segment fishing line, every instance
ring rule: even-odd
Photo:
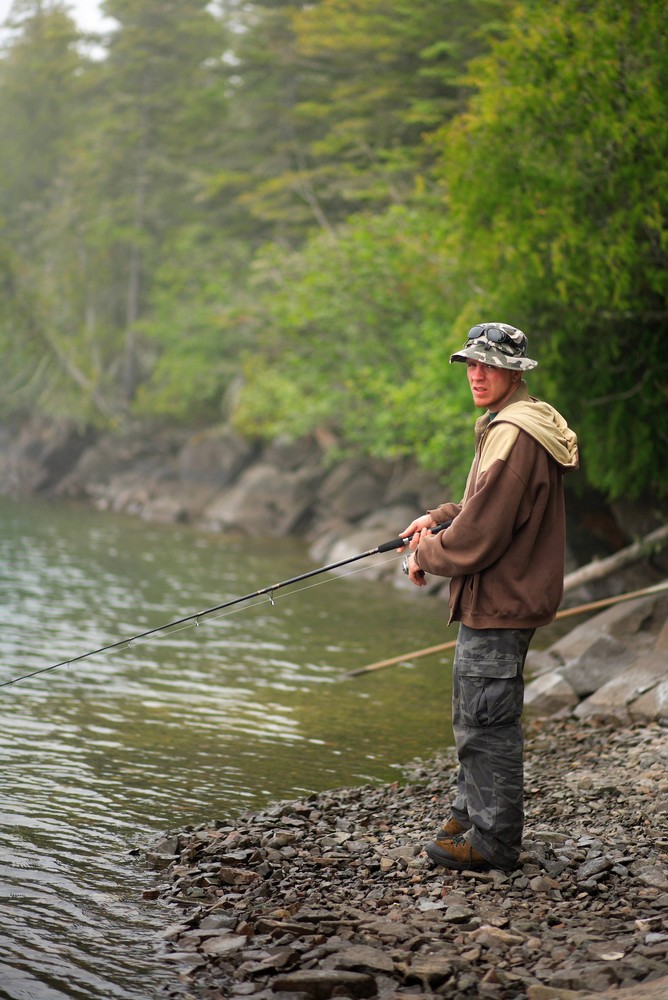
[[[50,665],[21,675],[0,683],[0,688],[9,687],[21,681],[64,667],[68,667],[85,659],[115,650],[127,649],[161,633],[173,634],[185,627],[197,626],[202,619],[211,620],[225,616],[216,614],[236,605],[267,596],[273,607],[275,603],[273,593],[277,590],[342,567],[359,560],[405,547],[410,540],[410,536],[395,538],[376,547],[330,564],[307,572],[239,597],[231,599],[221,604],[144,631]],[[449,526],[449,521],[429,529],[433,535]],[[353,575],[354,570],[348,574],[339,574],[339,578]],[[267,602],[257,600],[251,607]]]
[[[218,613],[216,608],[208,609],[104,646],[19,676],[0,683],[0,687],[10,687],[19,682],[62,667],[68,668],[73,664],[96,655],[104,655],[114,650],[122,652],[146,643],[151,639],[159,639],[174,635],[181,631],[218,621],[229,616],[268,604],[274,608],[277,598],[271,593],[272,588],[267,588],[270,592],[261,594],[257,591],[245,598],[235,599],[239,601],[248,600],[257,596],[255,603]],[[280,599],[290,597],[324,584],[336,582],[336,578],[331,577],[309,585],[280,595]],[[339,574],[338,579],[344,579],[363,572],[366,567],[359,567],[348,572]],[[285,584],[278,584],[273,587],[285,586]],[[382,565],[382,561],[371,565]]]
[[[259,598],[254,604],[249,604],[244,607],[237,607],[218,613],[201,613],[206,619],[202,621],[195,620],[187,622],[172,628],[168,625],[163,626],[163,630],[170,630],[162,635],[155,635],[155,639],[167,638],[180,632],[222,620],[228,617],[267,605],[274,607],[278,601],[282,601],[321,586],[337,582],[337,578],[329,577],[296,589],[276,595],[272,600],[272,595],[268,595],[264,598]],[[364,572],[367,567],[359,567],[338,575],[338,580],[345,579]],[[128,640],[128,648],[142,645],[150,641],[150,636],[135,640]],[[370,564],[372,568],[389,564],[394,559],[387,559]],[[4,683],[10,685],[17,680]],[[55,669],[55,666],[46,669]]]

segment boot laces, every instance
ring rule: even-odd
[[[468,842],[464,834],[457,834],[452,837],[452,842],[454,846],[461,846],[468,845]]]

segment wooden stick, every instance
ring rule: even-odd
[[[555,620],[586,613],[616,604],[668,590],[668,580],[664,582],[636,591],[601,599],[574,607],[558,611]],[[406,653],[353,670],[343,675],[343,679],[351,678],[405,661],[419,658],[452,649],[456,646],[456,639],[448,642]]]
[[[668,580],[636,591],[628,592],[624,594],[601,599],[571,608],[563,609],[557,612],[556,619],[561,619],[583,613],[642,597],[660,593],[668,589]]]
[[[343,678],[348,678],[357,676],[361,674],[377,670],[387,666],[390,666],[405,660],[413,659],[429,655],[449,649],[454,648],[456,644],[456,639],[445,643],[411,652],[395,657],[381,661],[356,669],[345,674]]]

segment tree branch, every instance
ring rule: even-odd
[[[602,579],[621,569],[661,550],[668,545],[668,524],[664,524],[637,542],[604,559],[593,561],[567,575],[564,580],[564,593],[583,585]]]

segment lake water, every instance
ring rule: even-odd
[[[442,654],[346,680],[347,670],[455,637],[445,626],[445,605],[418,592],[363,579],[364,560],[351,565],[345,578],[327,574],[259,598],[194,624],[0,688],[0,1000],[148,1000],[177,978],[157,957],[157,933],[177,916],[141,894],[157,881],[136,853],[163,832],[235,815],[247,808],[327,788],[397,779],[402,765],[449,744],[450,654]],[[298,541],[251,541],[144,523],[61,503],[0,501],[1,683],[208,608],[315,568]],[[370,559],[395,560],[394,553]]]

